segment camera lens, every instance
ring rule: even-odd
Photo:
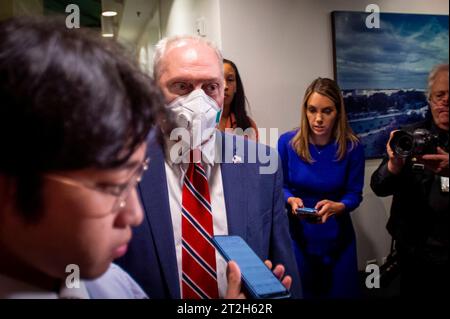
[[[402,157],[406,157],[410,156],[413,150],[414,146],[414,139],[412,135],[404,131],[398,131],[396,132],[395,132],[390,144],[391,148],[396,155]]]
[[[401,153],[408,153],[412,151],[413,147],[413,140],[410,136],[406,135],[404,136],[402,136],[399,138],[397,147]]]

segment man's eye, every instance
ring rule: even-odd
[[[210,84],[206,85],[205,90],[207,94],[210,93],[208,94],[212,93],[216,93],[214,92],[217,91],[219,87],[219,85],[214,83],[215,84]]]
[[[177,92],[187,92],[189,89],[189,85],[187,83],[181,82],[177,82],[172,85],[173,90],[175,90]]]

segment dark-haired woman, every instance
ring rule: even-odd
[[[278,148],[282,162],[284,175],[284,190],[286,203],[290,206],[290,227],[305,298],[349,298],[358,297],[358,279],[355,236],[349,213],[361,203],[364,177],[364,154],[362,146],[349,126],[340,89],[334,80],[319,77],[307,88],[301,110],[300,129],[283,134],[279,139]],[[315,218],[304,218],[296,210],[303,207],[314,208],[317,212]]]
[[[223,109],[221,119],[219,125],[219,130],[230,132],[236,134],[242,134],[253,140],[258,140],[258,130],[256,124],[248,115],[246,109],[246,99],[242,81],[236,66],[231,60],[224,59],[225,96]],[[238,130],[242,128],[242,132]]]

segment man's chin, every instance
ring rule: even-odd
[[[449,124],[449,122],[448,113],[446,117],[443,117],[445,116],[439,117],[439,124],[446,126],[450,125]]]
[[[84,271],[80,266],[81,276],[82,278],[86,280],[93,280],[98,278],[104,274],[108,270],[110,265],[111,265],[112,260],[111,262],[99,264],[97,265],[85,268]]]
[[[437,127],[438,127],[442,130],[447,131],[449,130],[449,123],[448,121],[446,122],[439,122],[437,125],[436,123]]]

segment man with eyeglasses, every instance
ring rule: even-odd
[[[395,242],[398,255],[401,274],[400,285],[400,292],[402,296],[426,297],[448,297],[449,277],[449,149],[448,141],[449,119],[448,91],[449,87],[449,64],[443,64],[435,67],[430,73],[428,79],[428,98],[431,115],[427,121],[408,129],[412,131],[418,128],[426,129],[439,138],[436,154],[428,154],[405,158],[396,155],[389,145],[394,132],[391,133],[391,138],[387,144],[387,156],[377,170],[372,174],[371,187],[378,196],[393,196],[390,218],[387,227]]]
[[[114,43],[107,42],[83,30],[67,29],[63,21],[26,18],[17,18],[0,23],[0,242],[0,298],[143,298],[148,297],[133,279],[111,261],[125,254],[132,235],[131,227],[139,225],[144,217],[135,187],[148,165],[146,140],[151,129],[165,113],[161,94],[151,79],[140,71]]]

